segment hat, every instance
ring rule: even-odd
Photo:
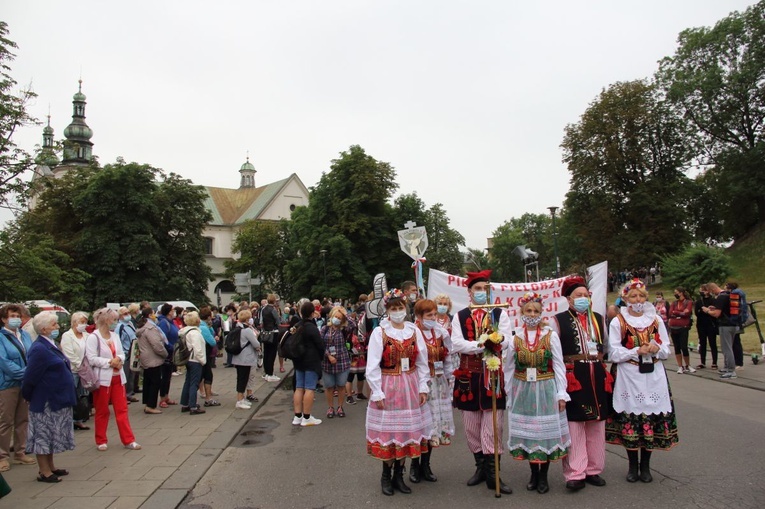
[[[645,290],[646,286],[644,282],[638,278],[634,278],[625,284],[622,290],[622,296],[626,297],[632,289],[641,289]]]
[[[477,272],[467,272],[467,288],[470,289],[475,283],[480,282],[489,282],[492,271],[491,269],[481,271]]]
[[[564,280],[562,287],[562,295],[565,297],[569,297],[572,292],[577,288],[582,287],[587,288],[585,280],[580,276],[571,276]]]

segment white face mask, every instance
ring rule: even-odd
[[[402,310],[401,311],[397,311],[389,313],[389,317],[392,322],[398,324],[403,323],[406,317],[406,311]]]
[[[81,333],[85,332],[86,330],[87,324],[80,324],[76,326],[76,330]]]
[[[331,320],[332,325],[336,326],[340,326],[342,322],[342,320],[336,317],[332,317]]]
[[[629,304],[629,308],[633,310],[636,313],[642,313],[644,312],[645,302],[637,302],[639,303]]]

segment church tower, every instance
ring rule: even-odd
[[[256,170],[254,166],[249,162],[249,156],[247,156],[246,162],[242,165],[239,171],[241,176],[240,184],[240,188],[252,188],[256,187],[255,182],[255,176]]]
[[[85,115],[86,97],[81,90],[82,81],[80,78],[78,91],[73,97],[73,109],[72,122],[65,128],[64,133],[65,138],[62,166],[77,165],[84,165],[89,163],[92,158],[92,148],[93,144],[90,140],[94,134],[85,121]]]

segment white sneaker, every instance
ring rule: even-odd
[[[251,404],[245,400],[241,400],[237,402],[235,406],[238,409],[251,409]]]
[[[301,425],[303,419],[300,417],[294,416],[292,421],[292,425],[295,426]]]
[[[302,421],[300,425],[303,427],[319,425],[323,421],[312,416],[311,417],[307,419],[302,417]]]
[[[265,381],[270,382],[277,382],[281,380],[280,377],[273,375],[266,375],[264,378]]]
[[[677,371],[678,374],[683,374],[684,372],[684,371],[683,367],[679,367]]]
[[[685,368],[685,372],[688,373],[695,373],[696,371],[696,369],[690,366],[688,366]]]

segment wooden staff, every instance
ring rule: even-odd
[[[495,489],[495,498],[500,498],[501,496],[500,490],[499,463],[499,439],[497,435],[498,431],[497,427],[497,407],[496,384],[497,375],[490,371],[489,373],[492,396],[492,412],[493,424],[494,446],[494,456],[495,462],[494,467]]]

